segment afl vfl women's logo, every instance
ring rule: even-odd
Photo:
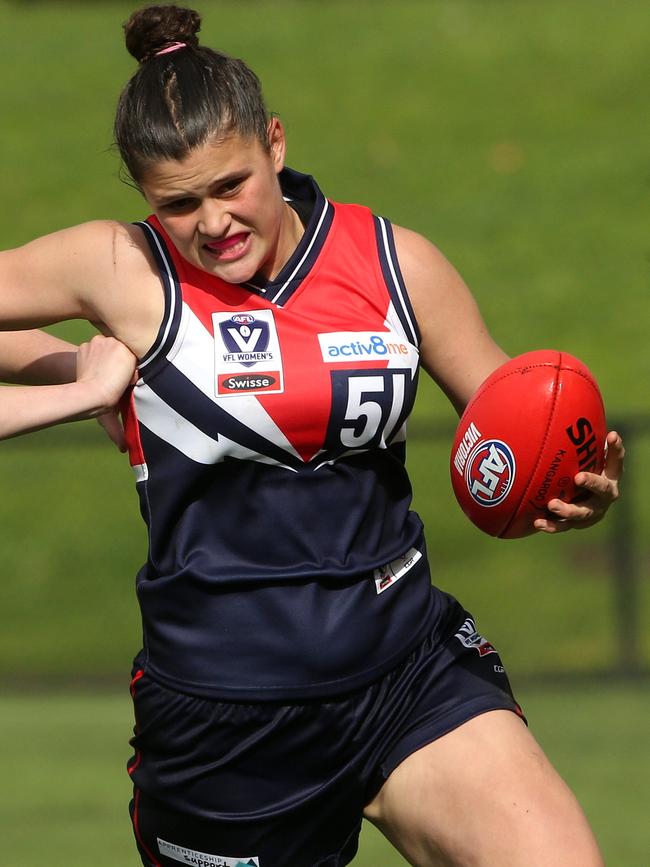
[[[222,339],[227,350],[240,364],[249,367],[257,363],[268,359],[269,333],[269,324],[247,313],[233,315],[229,320],[219,323]]]
[[[494,507],[501,503],[508,495],[513,485],[515,477],[515,458],[510,448],[505,442],[496,439],[480,441],[469,455],[465,468],[465,479],[470,495],[480,505],[486,507]]]
[[[248,311],[220,311],[212,313],[215,353],[216,397],[247,395],[277,394],[283,392],[283,366],[277,329],[273,311],[261,309]]]

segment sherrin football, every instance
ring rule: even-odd
[[[519,538],[535,532],[533,520],[546,514],[546,505],[553,497],[572,502],[581,493],[572,480],[579,471],[601,473],[605,458],[606,419],[600,390],[591,372],[579,359],[564,352],[552,350],[537,350],[515,357],[498,368],[482,383],[466,407],[457,429],[451,453],[450,466],[453,490],[462,509],[472,522],[487,534],[503,538]]]

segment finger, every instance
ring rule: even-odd
[[[548,516],[551,520],[566,522],[584,522],[593,519],[597,514],[601,514],[604,510],[603,506],[598,504],[598,501],[591,498],[579,503],[568,503],[558,500],[554,500],[547,504]]]
[[[111,411],[97,418],[99,423],[103,428],[110,439],[117,447],[122,452],[126,452],[126,442],[124,432],[120,418],[116,411]]]
[[[582,515],[571,518],[553,518],[551,517],[535,519],[534,526],[537,530],[548,533],[562,533],[571,530],[577,530],[586,529],[594,525],[600,518],[600,514],[595,512],[589,512]]]
[[[625,449],[622,438],[619,433],[615,431],[610,431],[607,436],[607,452],[604,471],[605,475],[610,479],[619,480],[623,474],[624,468]]]
[[[617,483],[623,474],[625,451],[622,439],[618,433],[614,431],[607,435],[607,450],[604,468],[601,474],[581,472],[574,477],[575,484],[599,496],[604,496],[611,500],[615,500],[618,496]]]
[[[548,518],[539,518],[534,521],[534,526],[536,530],[549,534],[555,534],[565,532],[573,527],[569,522],[562,519],[555,520]]]
[[[604,498],[590,497],[582,501],[569,503],[559,500],[550,501],[547,505],[547,514],[544,519],[554,527],[556,532],[572,529],[585,529],[595,524],[603,518],[611,501]]]
[[[80,371],[82,370],[85,359],[87,354],[88,348],[88,343],[82,343],[77,347],[75,364],[76,368],[76,378],[79,378]]]
[[[581,472],[576,475],[574,479],[576,485],[582,489],[582,494],[578,498],[586,499],[590,496],[599,498],[609,503],[614,501],[618,495],[618,479],[610,478],[604,474],[598,475],[591,473]]]

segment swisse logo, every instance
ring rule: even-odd
[[[478,504],[484,507],[495,507],[505,500],[514,484],[516,468],[514,454],[506,443],[497,439],[479,441],[469,455],[465,467],[465,480],[469,493]]]
[[[219,378],[219,388],[227,390],[229,392],[247,392],[254,391],[256,392],[273,389],[278,381],[278,372],[273,375],[272,373],[264,374],[247,374],[247,373],[228,375],[221,375]]]

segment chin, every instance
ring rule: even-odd
[[[245,283],[253,279],[257,272],[253,266],[236,263],[226,266],[213,263],[210,265],[204,265],[203,269],[212,275],[221,279],[228,283],[235,284]]]

